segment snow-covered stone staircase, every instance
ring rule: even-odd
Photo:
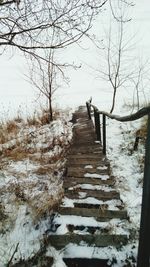
[[[74,266],[78,267],[86,265],[86,267],[103,266],[111,266],[116,260],[113,255],[118,253],[122,250],[124,245],[128,243],[128,232],[126,228],[128,221],[127,213],[124,209],[123,203],[120,199],[120,195],[115,186],[115,178],[111,175],[109,162],[102,152],[102,148],[100,143],[96,142],[96,138],[92,120],[89,120],[85,107],[79,107],[78,111],[75,112],[73,116],[74,125],[73,132],[73,142],[67,160],[67,174],[64,180],[64,197],[53,219],[52,227],[52,231],[49,237],[50,244],[63,254],[63,259],[67,266]]]

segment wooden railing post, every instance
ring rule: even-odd
[[[97,138],[97,140],[101,142],[101,136],[100,121],[100,116],[98,112],[94,109],[94,113],[95,127]]]
[[[143,189],[142,204],[141,219],[140,230],[139,243],[138,254],[137,263],[137,267],[149,267],[150,261],[150,113],[148,116],[148,126],[147,137],[146,146],[145,161],[144,174]]]
[[[89,118],[90,120],[91,118],[91,109],[88,102],[86,102],[87,110]]]
[[[106,115],[103,114],[103,154],[106,155]]]

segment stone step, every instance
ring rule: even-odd
[[[67,174],[70,178],[70,176],[75,177],[85,177],[83,176],[87,173],[94,174],[94,173],[99,174],[103,174],[101,175],[105,174],[109,174],[108,170],[102,170],[90,168],[85,168],[77,167],[79,168],[73,167],[68,167],[67,170]]]
[[[82,145],[80,146],[84,145],[82,146],[87,145],[87,146],[90,145],[94,145],[95,143],[95,138],[92,139],[94,140],[90,140],[80,139],[81,140],[76,139],[74,140],[73,138],[73,143],[76,145]]]
[[[93,235],[96,234],[107,234],[109,233],[111,229],[108,227],[109,221],[106,225],[106,227],[102,226],[95,226],[79,225],[67,224],[66,226],[68,231],[70,232],[68,233],[73,233],[75,231],[80,231],[81,235],[84,231],[84,233]],[[55,229],[57,230],[61,225],[62,224],[55,224]]]
[[[94,191],[96,190],[80,189],[78,188],[74,190],[65,190],[65,196],[71,199],[77,199],[75,198],[83,199],[89,197],[93,197],[99,200],[105,201],[107,200],[116,199],[120,199],[120,196],[118,192],[114,191],[107,192],[102,190],[100,190]]]
[[[73,133],[75,138],[78,138],[76,137],[80,136],[80,138],[86,137],[84,138],[93,137],[91,138],[95,137],[95,132],[93,131],[87,131],[86,129],[82,129],[82,131],[78,129],[78,131],[74,129]]]
[[[74,202],[74,207],[77,208],[82,208],[95,209],[99,209],[101,210],[108,209],[110,203],[108,204],[109,203],[100,204],[86,203],[82,203]],[[115,206],[115,207],[119,209],[119,210],[123,210],[124,208],[124,206],[121,200],[119,200],[117,204],[117,200]]]
[[[74,113],[74,117],[75,119],[82,118],[88,119],[87,111],[78,111]]]
[[[73,178],[75,177],[68,177],[67,179],[66,177],[63,184],[64,188],[67,188],[79,185],[80,184],[84,184],[99,185],[109,185],[113,186],[115,182],[113,177],[109,178],[111,179],[104,180],[91,178],[79,177]]]
[[[69,159],[75,158],[76,159],[98,159],[99,158],[101,160],[105,159],[104,158],[103,154],[101,153],[99,154],[95,153],[97,154],[92,153],[94,154],[91,153],[91,154],[84,153],[80,154],[70,153],[69,155]]]
[[[73,131],[73,132],[78,133],[82,133],[83,134],[87,132],[90,134],[93,132],[95,132],[95,131],[92,124],[90,123],[81,123],[83,124],[78,124],[74,126]]]
[[[85,136],[85,138],[81,138],[78,136],[75,138],[73,138],[73,143],[79,146],[86,145],[90,145],[94,144],[95,138],[92,136]]]
[[[70,158],[69,160],[69,157],[66,164],[67,168],[69,166],[71,167],[76,166],[85,168],[85,166],[90,165],[94,166],[92,167],[94,168],[108,166],[106,167],[110,167],[110,165],[107,159],[103,158],[105,159],[102,161],[101,160],[96,158],[97,159],[82,159]]]
[[[78,133],[83,133],[88,132],[90,135],[90,133],[94,133],[95,131],[95,130],[92,124],[91,123],[83,122],[81,123],[77,122],[77,124],[75,124],[73,128],[73,132]]]
[[[115,218],[123,219],[127,219],[127,212],[124,210],[111,210],[96,208],[78,208],[74,207],[74,208],[61,207],[58,211],[60,215],[74,215],[86,217],[94,217],[99,221],[106,221]]]
[[[94,259],[82,258],[63,258],[63,260],[65,263],[67,267],[85,267],[83,266],[90,267],[109,267],[111,266],[107,264],[108,260],[104,259],[98,259],[92,258]]]
[[[102,154],[103,152],[102,153],[102,148],[100,146],[90,145],[90,146],[88,145],[86,146],[72,146],[69,153],[74,153],[72,154],[77,153],[86,153],[84,154],[89,153],[97,153],[95,154],[100,153]]]
[[[79,145],[74,145],[74,143],[71,147],[71,149],[80,149],[78,148],[82,149],[86,148],[94,150],[101,150],[102,152],[102,146],[99,144],[94,143],[96,144],[92,145],[83,146]]]
[[[123,245],[127,244],[128,239],[127,235],[112,235],[108,234],[92,235],[82,235],[76,234],[72,233],[74,234],[56,235],[51,235],[47,237],[47,243],[51,243],[49,244],[57,249],[61,249],[68,245],[69,243],[76,244],[82,246],[86,243],[86,246],[102,247],[113,246],[117,248],[119,248]]]
[[[82,148],[79,147],[77,148],[72,148],[69,153],[70,154],[92,154],[93,153],[97,155],[103,155],[103,154],[102,150],[95,148],[97,149],[93,149],[89,147],[84,146],[86,147]]]

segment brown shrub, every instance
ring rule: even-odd
[[[14,121],[16,120],[9,120],[6,124],[6,128],[7,134],[14,133],[16,133],[17,132],[19,127],[18,126],[16,122]]]
[[[15,119],[14,117],[14,121],[17,123],[22,123],[24,121],[23,118],[22,118],[18,115]]]
[[[27,118],[27,122],[28,126],[39,126],[40,124],[39,120],[38,119],[34,114],[33,117],[29,117]]]
[[[51,169],[50,166],[43,166],[45,167],[42,166],[40,167],[36,170],[34,172],[35,174],[40,175],[46,175],[50,170]]]
[[[6,134],[5,130],[0,129],[0,144],[3,144],[7,142],[8,140],[8,136]]]
[[[23,188],[18,184],[17,184],[15,185],[14,186],[14,192],[17,198],[23,201],[27,201],[26,200]]]
[[[49,120],[49,116],[48,112],[44,111],[43,111],[41,116],[39,116],[39,119],[41,123],[41,125],[45,125],[50,123]]]
[[[24,151],[26,150],[21,147],[15,147],[17,148],[9,149],[5,149],[3,153],[3,156],[8,157],[15,161],[19,161],[24,159],[28,157],[28,151]]]
[[[139,136],[141,140],[142,139],[144,141],[147,135],[147,122],[148,124],[147,118],[143,118],[142,123],[140,129],[139,128],[136,132],[136,136]]]

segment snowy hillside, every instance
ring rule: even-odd
[[[26,259],[32,256],[42,248],[43,236],[50,227],[50,215],[53,211],[53,207],[57,205],[63,196],[62,179],[65,168],[65,156],[71,141],[72,135],[72,125],[69,121],[71,118],[68,111],[62,111],[56,115],[54,121],[47,125],[47,114],[37,115],[32,118],[29,118],[25,121],[18,117],[15,119],[1,124],[0,133],[0,155],[1,159],[0,172],[0,215],[1,219],[0,226],[0,266],[2,267],[20,259]]]

